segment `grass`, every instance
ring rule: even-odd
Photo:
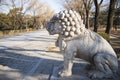
[[[35,31],[35,29],[29,28],[30,29],[18,30],[10,30],[0,31],[0,38],[8,36],[10,36],[22,33],[33,31]]]
[[[107,34],[103,32],[99,32],[98,34],[100,35],[109,42],[110,40],[110,36]]]

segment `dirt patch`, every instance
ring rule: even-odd
[[[60,52],[59,47],[52,46],[48,48],[46,52],[52,52],[59,53]]]
[[[52,53],[50,52],[55,53],[60,53],[60,51],[59,47],[56,47],[55,44],[55,40],[53,43],[52,41],[48,47],[47,46],[46,52],[49,52]]]

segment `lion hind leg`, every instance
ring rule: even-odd
[[[110,54],[103,53],[99,53],[95,55],[93,59],[94,61],[94,63],[95,69],[89,73],[89,76],[92,78],[110,78],[116,71],[118,67],[117,58],[114,56]]]

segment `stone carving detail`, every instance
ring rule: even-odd
[[[79,58],[83,59],[89,62],[91,65],[92,66],[90,71],[88,73],[89,77],[92,78],[108,78],[114,75],[116,72],[118,68],[118,64],[117,57],[114,51],[108,42],[99,35],[96,33],[90,30],[86,29],[84,23],[83,25],[83,20],[82,20],[80,15],[75,11],[69,10],[65,10],[58,13],[51,18],[50,22],[48,22],[46,27],[49,33],[49,34],[53,35],[54,34],[59,34],[59,37],[56,43],[57,43],[57,46],[59,46],[61,51],[64,52],[64,62],[63,67],[64,67],[62,71],[60,71],[59,75],[63,77],[66,76],[71,76],[72,74],[72,72],[73,60],[76,55],[79,55]]]

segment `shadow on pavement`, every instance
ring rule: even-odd
[[[6,72],[9,74],[10,72],[14,73],[15,76],[16,72],[20,72],[19,73],[23,75],[21,76],[29,75],[33,77],[39,76],[39,80],[48,80],[49,76],[52,74],[54,66],[57,66],[61,64],[63,62],[61,61],[51,59],[47,59],[43,58],[26,55],[26,52],[25,54],[21,54],[9,51],[10,50],[22,51],[26,51],[28,50],[26,49],[14,49],[6,47],[5,49],[0,49],[0,65],[4,66],[8,66],[6,67],[13,69],[11,70],[7,69],[5,70],[1,70],[0,68],[0,73],[3,72],[3,73]],[[87,77],[85,70],[85,68],[86,64],[80,63],[75,63],[73,67],[73,76],[68,78],[62,79],[65,80],[75,80],[73,79],[80,80],[78,79],[82,80],[85,80],[86,75]],[[15,78],[19,78],[17,77],[11,77],[5,74],[0,74],[0,80],[18,80]],[[34,72],[32,71],[31,71],[36,65],[37,63],[38,65],[38,61],[40,63],[37,68],[36,68]],[[46,79],[41,77],[44,76],[46,77],[47,74],[47,78]],[[33,49],[27,51],[35,51],[33,50],[35,49],[31,50]],[[42,50],[34,50],[36,51],[40,51]],[[120,76],[120,73],[117,74]],[[112,79],[108,79],[106,80],[110,80]],[[120,70],[119,68],[118,73]]]
[[[14,70],[16,72],[18,72],[24,76],[25,75],[36,76],[43,75],[47,75],[49,76],[52,72],[53,67],[56,66],[57,66],[63,62],[61,61],[49,59],[46,59],[38,57],[34,56],[36,57],[32,56],[26,55],[26,52],[25,55],[23,54],[12,52],[11,52],[12,50],[21,51],[40,51],[40,52],[44,50],[33,50],[35,49],[31,50],[33,49],[28,50],[24,49],[14,49],[6,47],[5,49],[0,49],[0,65],[1,65],[5,67],[9,67],[7,68],[13,69],[13,71],[11,70],[6,70],[8,69],[4,70],[0,69],[0,73],[2,73],[7,72],[9,74],[8,72],[13,72],[14,74]],[[16,79],[9,77],[4,74],[0,74],[0,80],[16,80]],[[33,69],[35,65],[36,67],[36,63],[37,65],[39,61],[40,65],[39,63],[38,68],[33,72],[34,71],[30,72],[32,68]]]

